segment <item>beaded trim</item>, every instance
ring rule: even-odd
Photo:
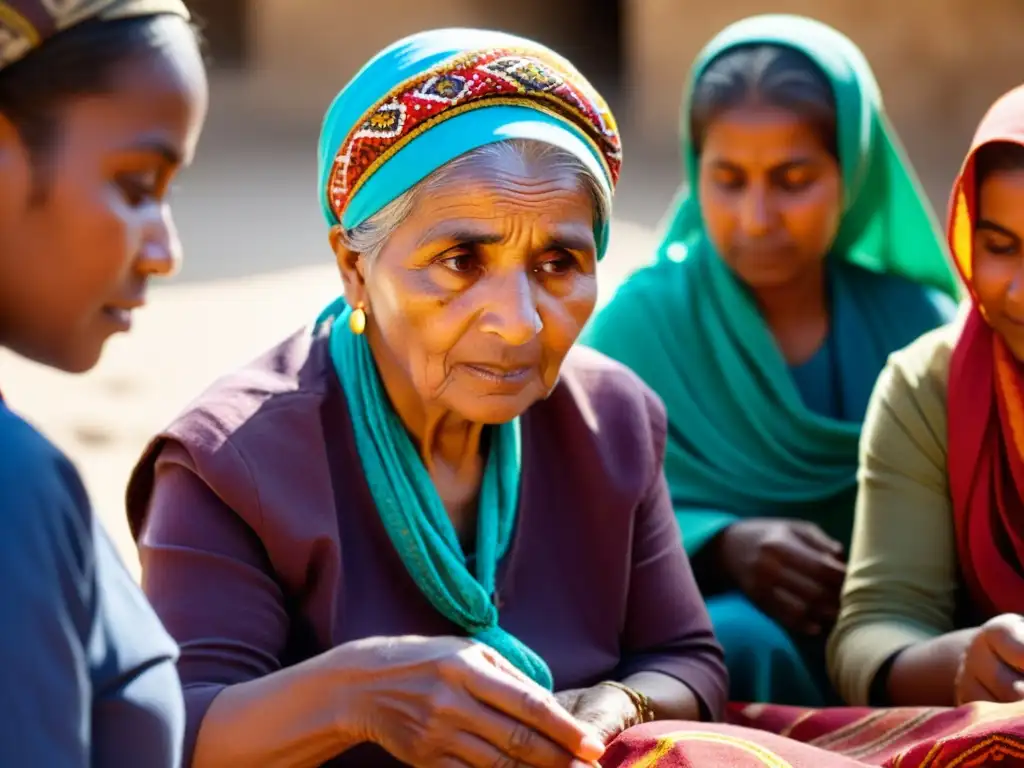
[[[369,109],[345,138],[335,156],[326,190],[332,211],[340,221],[348,203],[365,181],[385,162],[413,139],[440,122],[472,109],[500,104],[514,105],[528,103],[531,107],[560,118],[582,129],[603,162],[613,185],[617,182],[621,164],[621,144],[615,120],[603,99],[582,77],[540,52],[500,49],[459,55],[399,84]]]

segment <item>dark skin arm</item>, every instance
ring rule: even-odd
[[[668,720],[699,721],[707,718],[697,697],[689,686],[673,677],[659,672],[639,672],[626,678],[622,683],[648,698],[656,720]]]
[[[892,662],[886,687],[891,703],[897,705],[904,704],[954,706],[977,701],[986,701],[1006,703],[1024,700],[1024,616],[1008,613],[992,617],[980,627],[953,632],[912,646],[899,653]]]
[[[910,646],[897,654],[891,661],[884,686],[876,686],[886,693],[885,706],[955,706],[954,680],[966,649],[977,632],[976,628],[954,632]]]
[[[606,745],[622,732],[635,725],[640,723],[640,714],[633,699],[618,686],[601,683],[589,688],[563,691],[555,697],[578,721],[592,725],[600,734]],[[698,699],[689,686],[670,676],[659,672],[640,672],[623,679],[621,683],[647,698],[656,720],[700,721],[706,718]]]

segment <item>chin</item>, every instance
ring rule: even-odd
[[[62,332],[55,329],[45,332],[25,333],[4,339],[0,344],[19,356],[44,366],[71,374],[79,374],[88,372],[96,366],[100,360],[106,344],[112,335],[104,330],[86,326],[70,330],[66,329]]]
[[[507,423],[522,415],[537,401],[538,397],[524,393],[514,396],[468,394],[452,399],[451,410],[469,422],[479,424],[495,425]]]
[[[81,374],[89,372],[97,365],[101,358],[104,343],[97,344],[82,344],[59,350],[55,350],[53,354],[44,357],[30,356],[37,362],[70,374]]]
[[[794,283],[801,277],[801,273],[796,273],[791,270],[776,270],[768,269],[762,270],[752,269],[734,270],[734,274],[747,286],[752,289],[769,290],[783,287]]]

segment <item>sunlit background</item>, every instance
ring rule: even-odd
[[[338,287],[318,207],[315,174],[316,141],[323,108],[368,57],[401,35],[441,26],[485,26],[531,36],[569,57],[607,95],[624,131],[625,161],[610,252],[603,267],[607,278],[648,257],[656,226],[680,180],[676,134],[682,85],[690,62],[701,46],[724,25],[747,15],[772,11],[810,14],[841,29],[863,48],[879,77],[888,108],[932,199],[940,209],[974,127],[994,97],[1024,80],[1024,4],[1019,0],[631,0],[369,0],[202,0],[189,4],[205,24],[212,69],[211,114],[195,165],[183,177],[175,194],[176,216],[187,251],[183,273],[157,290],[131,336],[113,341],[101,366],[84,377],[64,376],[0,354],[0,384],[9,403],[31,419],[77,461],[98,509],[134,570],[137,562],[123,518],[123,490],[129,470],[147,440],[208,383],[314,317]]]

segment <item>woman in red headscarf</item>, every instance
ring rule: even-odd
[[[860,487],[853,542],[840,615],[830,646],[831,673],[842,695],[850,704],[951,705],[974,701],[1018,701],[1024,699],[1024,465],[1024,127],[1024,87],[1003,96],[983,119],[953,190],[948,227],[949,244],[972,300],[958,322],[930,333],[892,357],[873,394],[862,437]]]

